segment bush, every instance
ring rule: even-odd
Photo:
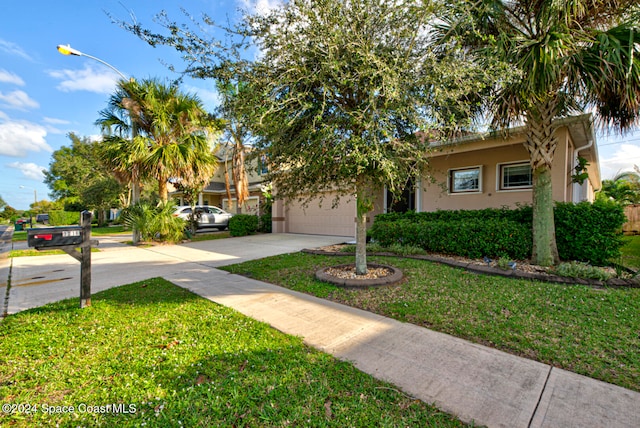
[[[76,225],[80,224],[80,212],[74,212],[58,210],[49,211],[49,225],[53,226]]]
[[[515,209],[496,209],[395,213],[377,215],[369,233],[372,238],[383,245],[388,246],[395,244],[418,246],[428,251],[444,253],[476,258],[484,256],[493,257],[509,257],[515,259],[526,259],[530,257],[532,248],[531,237],[532,211],[531,206],[521,206]],[[606,201],[593,203],[557,203],[555,209],[556,237],[559,255],[562,260],[577,260],[597,265],[605,265],[618,258],[622,244],[622,226],[626,220],[621,206]]]
[[[259,217],[255,215],[245,214],[235,214],[229,221],[229,227],[230,235],[235,237],[244,236],[256,233],[258,231],[259,223]]]
[[[154,241],[175,243],[181,241],[184,236],[185,222],[182,218],[173,216],[173,212],[175,207],[171,204],[162,204],[155,206],[148,202],[143,201],[124,210],[122,216],[124,225],[129,228],[136,229],[140,235],[141,240],[146,241]]]
[[[593,204],[586,202],[576,204],[568,203],[558,203],[555,208],[556,236],[559,255],[562,260],[574,260],[588,262],[594,265],[603,266],[620,257],[620,249],[624,243],[623,240],[622,227],[626,220],[623,208],[618,204],[607,201],[600,201]]]
[[[393,222],[380,222],[376,220],[369,233],[375,241],[386,247],[397,245],[422,248],[429,252],[458,255],[471,258],[492,257],[508,257],[514,259],[523,259],[529,257],[531,253],[531,227],[512,221],[497,219],[491,219],[483,221],[468,219],[469,220],[447,221],[442,220],[415,222],[404,220]]]

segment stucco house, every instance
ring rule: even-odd
[[[235,187],[232,180],[231,153],[222,149],[217,155],[220,166],[216,171],[209,183],[199,195],[197,205],[217,206],[231,213],[258,214],[260,211],[260,206],[264,176],[267,172],[266,165],[262,165],[257,159],[252,165],[247,166],[246,171],[248,176],[249,198],[241,207],[238,207],[236,198]],[[187,205],[181,192],[179,191],[172,191],[169,196],[179,205]],[[231,199],[229,199],[226,189],[225,180],[225,168],[230,176],[230,187]]]
[[[428,176],[408,187],[401,201],[395,203],[385,190],[380,192],[368,222],[377,214],[390,211],[424,211],[513,207],[519,204],[532,204],[532,177],[528,153],[523,144],[525,138],[524,127],[511,129],[506,137],[493,133],[475,134],[444,143],[433,143]],[[593,201],[595,192],[600,189],[601,181],[597,148],[592,115],[586,114],[558,120],[556,133],[558,143],[552,167],[553,197],[555,201],[570,202]],[[329,194],[320,205],[320,198],[304,208],[298,203],[278,200],[274,203],[272,228],[274,233],[280,232],[333,235],[338,236],[355,236],[355,221],[356,211],[355,198],[343,199],[337,208],[331,208],[332,198]],[[586,159],[588,177],[581,185],[572,180],[579,157]]]

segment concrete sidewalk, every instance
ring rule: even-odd
[[[105,251],[93,254],[93,292],[119,285],[159,276],[215,302],[233,308],[246,315],[269,324],[283,332],[303,337],[307,344],[352,363],[362,371],[392,383],[410,395],[437,406],[467,422],[494,427],[640,427],[640,393],[632,391],[439,333],[237,275],[229,274],[216,268],[222,265],[341,242],[348,238],[324,237],[305,235],[273,234],[225,240],[207,241],[177,246],[161,246],[144,249],[127,247],[115,242],[104,244]],[[10,313],[69,297],[79,297],[79,265],[73,258],[66,256],[14,258],[12,285],[9,304]]]

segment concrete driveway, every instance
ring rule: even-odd
[[[306,248],[313,248],[352,240],[352,237],[288,234],[266,234],[243,237],[206,241],[177,245],[161,245],[144,248],[122,244],[122,237],[102,237],[98,239],[100,252],[92,252],[92,294],[109,288],[154,277],[167,277],[180,272],[197,272],[217,267],[280,254],[296,252]],[[11,274],[11,286],[5,303],[3,312],[10,314],[67,298],[79,298],[80,282],[80,264],[69,255],[49,255],[47,256],[19,257],[12,259]],[[0,296],[6,296],[6,287],[0,289]],[[1,281],[6,281],[6,275]]]

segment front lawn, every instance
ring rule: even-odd
[[[598,289],[586,286],[564,285],[475,274],[463,270],[421,260],[370,256],[367,261],[393,265],[403,270],[406,280],[401,285],[365,290],[346,290],[314,279],[314,272],[322,267],[353,262],[353,257],[319,256],[301,253],[294,253],[220,268],[228,271],[342,303],[382,315],[429,328],[631,389],[640,392],[640,288],[620,288]]]
[[[463,423],[355,369],[352,365],[305,346],[300,338],[288,336],[232,310],[199,297],[162,279],[155,279],[108,290],[94,295],[91,308],[79,309],[77,299],[71,299],[8,316],[0,325],[0,400],[4,406],[0,418],[0,426],[22,427],[45,426],[163,427],[266,426],[420,426],[461,427]]]
[[[640,270],[640,235],[636,235],[634,236],[628,236],[624,238],[625,244],[621,249],[622,256],[621,257],[621,264],[636,271]]]

